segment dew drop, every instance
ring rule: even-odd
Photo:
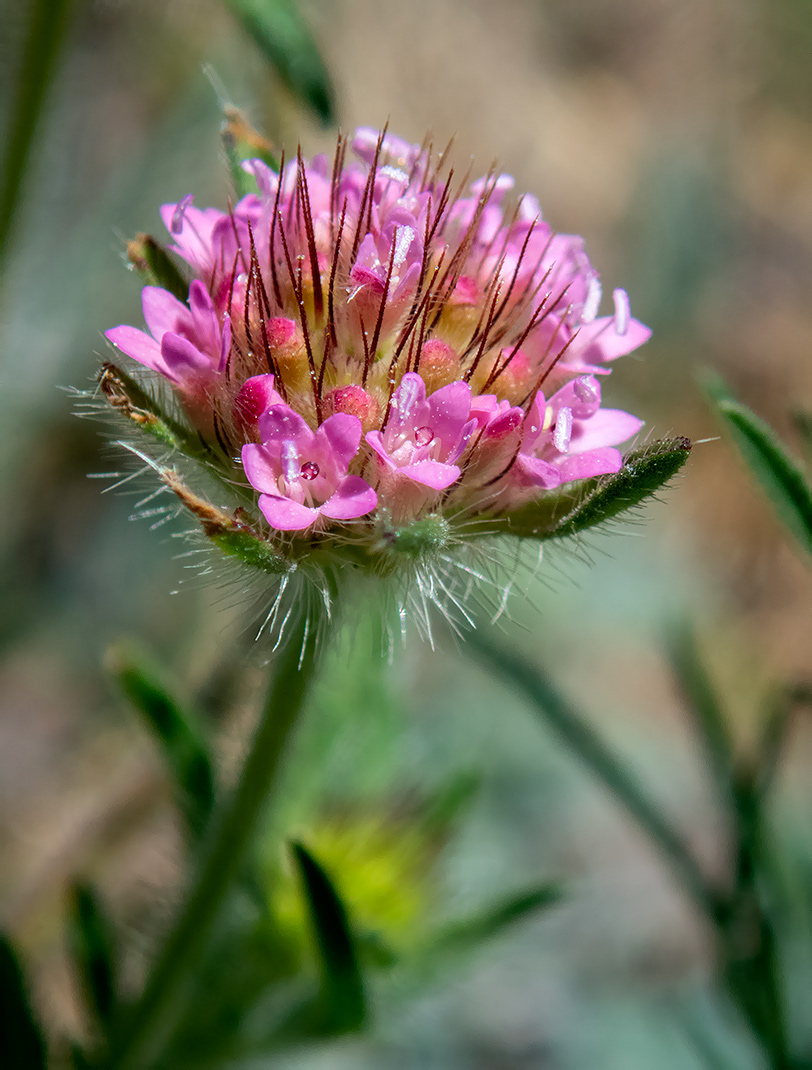
[[[302,464],[301,469],[301,477],[306,480],[314,480],[319,474],[320,469],[318,465],[311,461],[309,461]]]
[[[434,437],[433,429],[427,426],[423,426],[416,429],[414,433],[414,440],[417,446],[424,446],[429,444]]]

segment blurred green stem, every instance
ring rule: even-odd
[[[669,864],[675,876],[697,906],[715,926],[719,904],[718,894],[703,875],[698,865],[681,840],[638,786],[634,778],[612,754],[583,718],[579,715],[538,670],[505,650],[493,645],[478,629],[467,636],[462,648],[483,661],[501,678],[524,694],[545,721],[626,809]]]
[[[55,73],[59,51],[68,25],[72,0],[33,0],[28,32],[15,91],[10,94],[12,112],[3,162],[0,166],[0,274],[4,265],[12,229],[23,187],[23,183],[32,146],[47,91]]]
[[[117,1070],[147,1070],[158,1063],[179,1013],[186,986],[198,964],[227,895],[242,871],[271,792],[278,784],[281,759],[318,667],[319,653],[326,641],[327,609],[321,607],[304,614],[286,637],[277,662],[261,718],[235,790],[213,825],[202,854],[199,875],[156,960],[140,998],[125,1019],[122,1030],[114,1034],[104,1065]]]

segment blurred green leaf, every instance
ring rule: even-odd
[[[34,140],[47,92],[56,70],[59,53],[68,26],[72,0],[33,0],[30,6],[31,14],[28,34],[25,44],[16,86],[9,99],[12,110],[4,158],[0,168],[0,270],[3,265],[15,217],[24,192],[24,180]]]
[[[0,1066],[5,1070],[45,1070],[46,1064],[45,1046],[40,1029],[31,1008],[21,967],[12,946],[4,935],[0,935]]]
[[[78,883],[71,890],[69,929],[69,939],[84,994],[92,1012],[102,1026],[106,1026],[112,1016],[116,1000],[115,987],[114,952],[111,926],[92,888]]]
[[[558,884],[547,882],[507,897],[466,919],[455,922],[435,935],[431,942],[431,953],[463,952],[499,935],[511,926],[542,909],[557,904],[562,899],[562,890]]]
[[[791,415],[796,428],[803,441],[807,461],[812,461],[812,413],[802,410],[798,410]]]
[[[586,493],[580,488],[572,492],[543,496],[509,514],[506,518],[508,531],[518,536],[543,539],[550,538],[565,538],[588,530],[638,506],[665,486],[684,464],[690,454],[691,443],[686,437],[656,440],[628,454],[621,469],[617,473],[588,482]]]
[[[317,114],[324,125],[335,125],[334,91],[327,71],[310,29],[293,0],[226,0],[227,5],[259,47],[286,87]]]
[[[711,918],[715,918],[718,905],[717,894],[680,838],[640,786],[634,776],[610,750],[581,714],[573,707],[539,668],[531,665],[500,645],[493,644],[480,628],[469,633],[461,649],[481,667],[488,670],[524,695],[540,717],[628,812],[670,865],[673,873],[698,906]]]
[[[292,856],[299,874],[318,953],[321,973],[321,990],[319,998],[319,1008],[323,1016],[322,1027],[327,1033],[340,1033],[356,1031],[362,1027],[367,1017],[366,997],[354,938],[352,934],[346,909],[332,882],[320,865],[302,844],[293,842],[291,847]]]
[[[715,376],[705,379],[706,390],[731,431],[735,442],[753,476],[771,499],[779,517],[808,552],[812,552],[812,492],[801,466],[790,454],[770,426],[750,409],[733,398],[722,380]]]
[[[111,651],[108,659],[110,667],[120,686],[134,707],[141,715],[159,743],[172,775],[179,802],[192,832],[199,835],[205,828],[213,807],[215,795],[213,765],[208,748],[191,712],[182,708],[147,666],[143,657],[128,649],[120,646]]]
[[[694,634],[686,623],[673,630],[668,647],[671,668],[697,728],[718,787],[724,801],[735,806],[736,799],[733,745],[728,728],[725,714],[710,678],[700,656]]]

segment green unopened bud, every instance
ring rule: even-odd
[[[141,232],[127,244],[127,255],[130,262],[147,284],[161,287],[167,290],[180,300],[186,302],[189,295],[189,284],[164,247],[153,236]]]
[[[208,536],[212,542],[227,555],[238,559],[243,563],[252,567],[273,575],[281,575],[293,571],[295,564],[286,560],[266,541],[249,532],[241,530],[225,529]]]
[[[639,505],[658,491],[673,477],[686,460],[691,450],[690,439],[680,438],[658,440],[630,453],[619,472],[589,481],[584,495],[584,484],[574,485],[571,490],[547,495],[504,516],[505,530],[520,537],[537,539],[564,538],[594,527]]]
[[[616,473],[600,480],[595,490],[588,494],[572,512],[561,520],[550,533],[550,537],[561,538],[576,534],[611,519],[639,505],[669,482],[686,461],[691,451],[691,442],[686,436],[672,439],[657,440],[629,454],[622,468]]]
[[[418,520],[402,528],[387,532],[384,536],[388,549],[404,556],[416,559],[439,552],[447,548],[449,543],[450,529],[448,521],[440,514],[434,514]]]

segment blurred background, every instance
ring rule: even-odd
[[[742,750],[754,744],[772,685],[810,676],[812,577],[716,425],[697,385],[697,371],[712,367],[801,454],[793,416],[812,405],[812,5],[803,0],[311,0],[301,6],[334,84],[334,113],[342,130],[385,124],[410,141],[455,139],[454,160],[483,174],[494,159],[539,201],[557,230],[582,234],[605,288],[626,287],[634,314],[654,329],[652,342],[618,364],[605,392],[611,404],[641,414],[655,435],[679,433],[700,441],[677,484],[634,525],[590,539],[586,553],[551,552],[501,624],[505,644],[546,666],[637,773],[712,874],[730,862],[724,822],[662,651],[674,621],[692,621]],[[186,567],[170,530],[128,520],[137,498],[105,489],[122,463],[97,424],[76,418],[68,387],[91,387],[108,326],[140,322],[139,280],[125,266],[124,242],[140,230],[162,235],[157,206],[192,192],[198,205],[225,206],[230,188],[219,137],[222,99],[238,105],[275,144],[330,153],[336,132],[282,83],[234,14],[216,0],[74,0],[6,253],[0,298],[0,592],[0,921],[24,952],[41,1012],[53,1034],[82,1030],[63,938],[64,886],[77,873],[95,880],[136,960],[173,904],[182,870],[176,819],[160,758],[103,671],[104,654],[112,642],[133,637],[149,648],[213,723],[226,782],[251,722],[259,659],[229,654],[245,637],[253,592],[203,584]],[[339,872],[379,837],[395,844],[414,803],[457,781],[472,787],[444,833],[392,858],[377,899],[368,882],[356,891],[358,916],[408,942],[425,917],[458,914],[509,886],[547,878],[565,881],[566,900],[415,987],[382,984],[371,1036],[287,1056],[286,1067],[667,1070],[711,1066],[694,1039],[702,1029],[734,1067],[760,1066],[709,983],[711,937],[652,851],[611,800],[514,697],[452,644],[409,643],[381,670],[372,628],[334,654],[287,773],[283,822],[322,842]],[[812,730],[800,720],[793,730],[771,816],[801,908],[784,934],[795,993],[812,985]],[[0,10],[0,139],[9,135],[29,9],[7,3]],[[790,1012],[810,1042],[809,1001],[797,996]]]

